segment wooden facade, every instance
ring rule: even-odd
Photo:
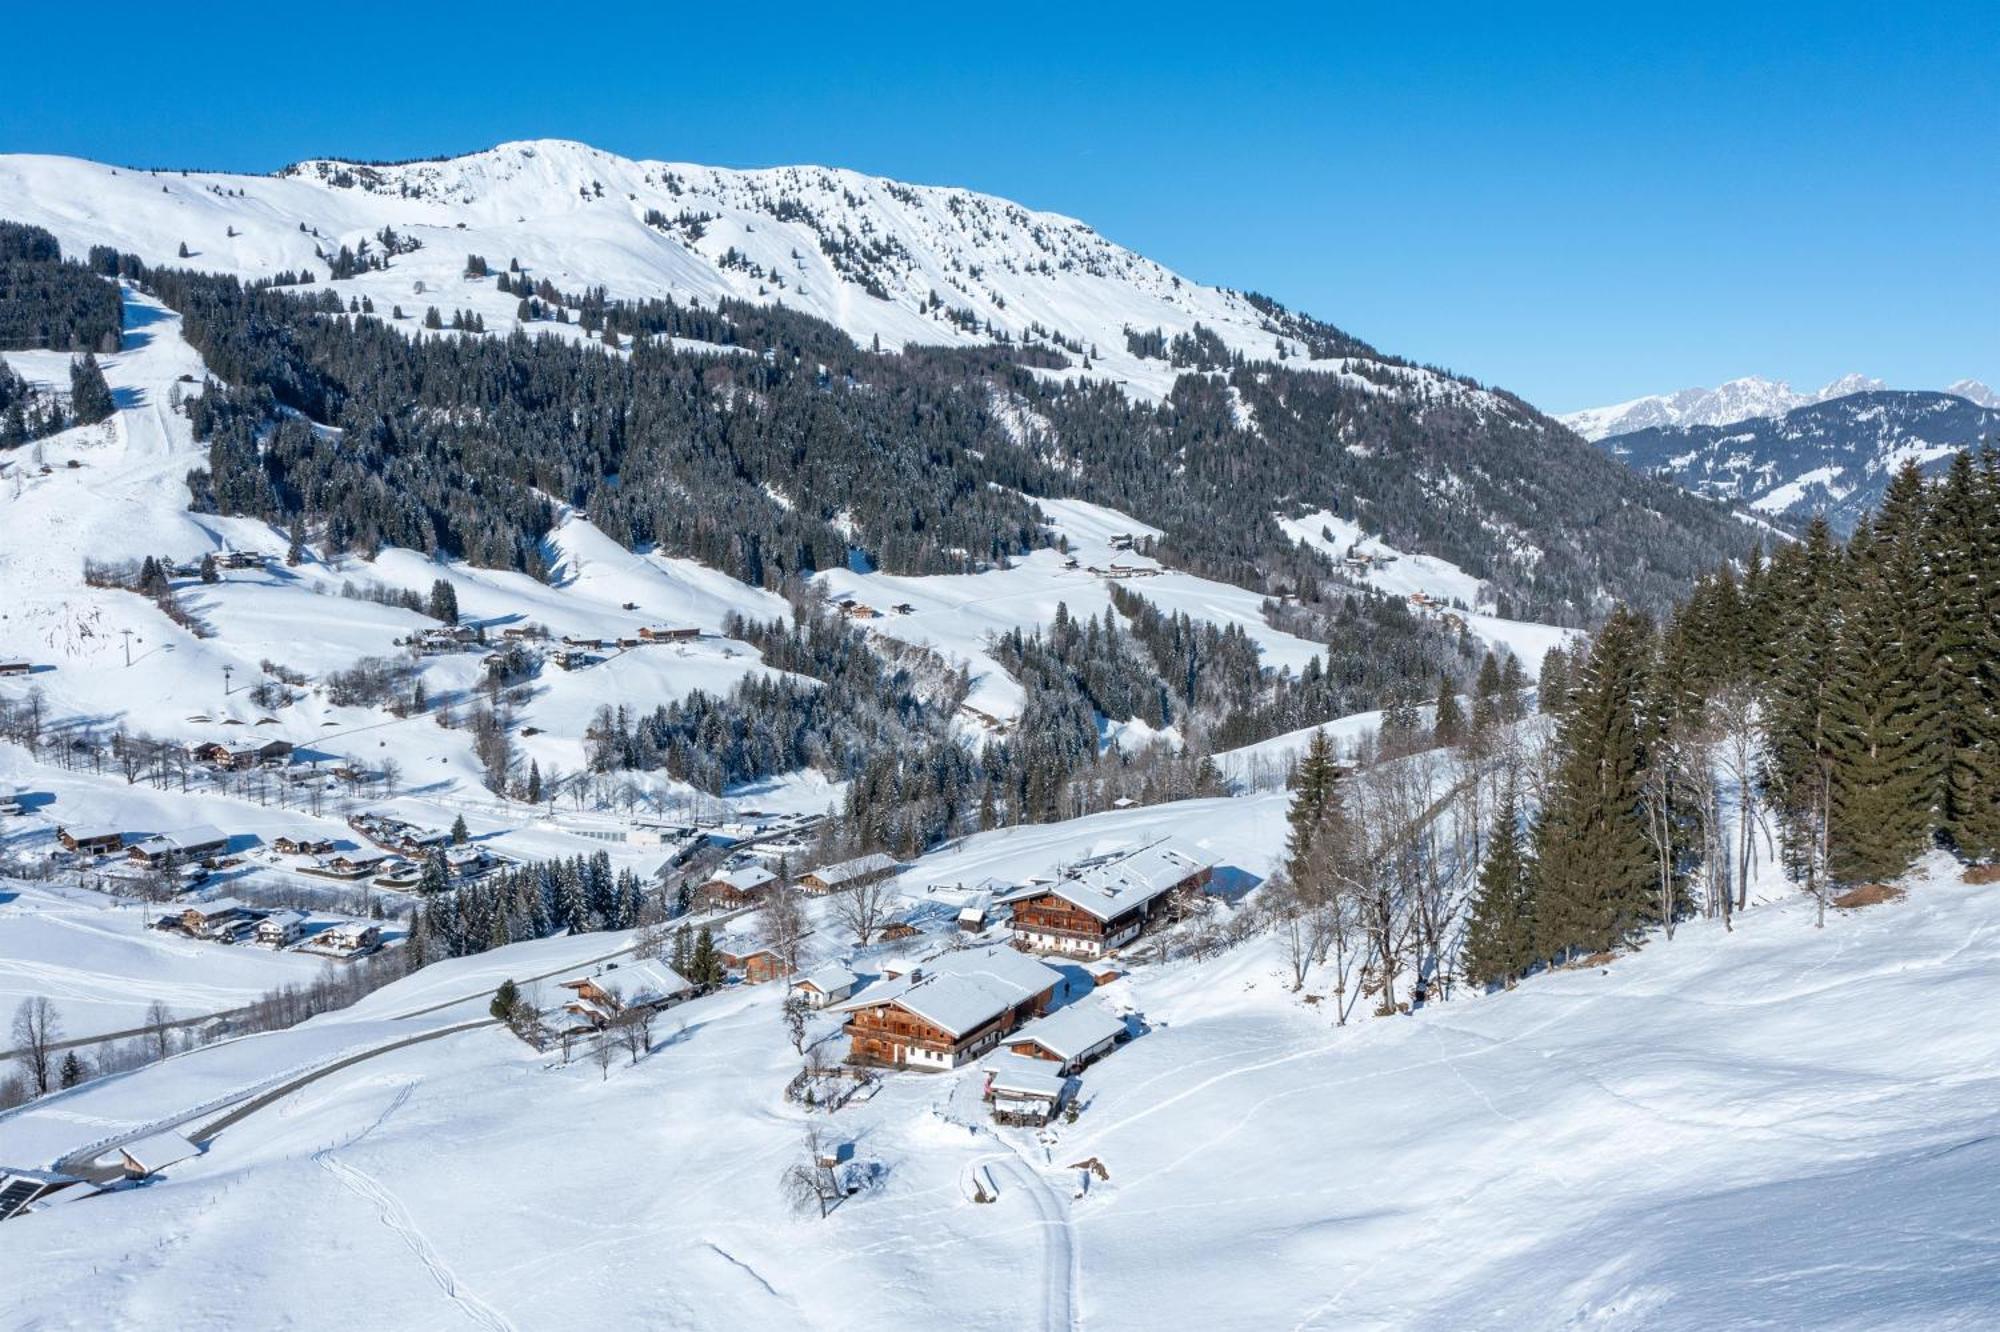
[[[843,1029],[850,1042],[850,1062],[896,1067],[938,1070],[954,1068],[979,1057],[997,1045],[1003,1037],[1045,1011],[1053,993],[1053,986],[995,1015],[968,1032],[956,1036],[895,1000],[853,1011]]]

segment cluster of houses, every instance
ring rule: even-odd
[[[289,762],[294,750],[292,742],[276,738],[247,737],[239,739],[215,739],[193,742],[186,747],[190,761],[207,765],[218,771],[239,771],[262,767],[280,767]]]
[[[421,857],[450,843],[450,833],[446,830],[428,828],[386,815],[362,812],[347,817],[348,826],[365,841],[392,855]]]
[[[382,946],[382,930],[378,921],[347,919],[325,923],[307,933],[312,918],[305,911],[254,907],[226,897],[188,905],[153,920],[152,928],[218,944],[252,943],[276,949],[292,948],[335,958],[354,958],[374,951]]]
[[[695,903],[710,910],[736,910],[759,905],[781,882],[777,873],[766,864],[749,855],[741,855],[726,863],[695,889]],[[797,876],[792,883],[808,896],[822,896],[878,882],[899,873],[901,865],[886,854],[875,853],[814,869]]]
[[[57,840],[64,849],[79,856],[106,857],[122,855],[134,869],[156,870],[177,867],[189,884],[199,882],[228,852],[231,836],[205,824],[172,831],[147,834],[128,841],[124,833],[115,829],[67,824],[57,827]]]
[[[262,570],[268,565],[269,557],[260,552],[227,549],[211,553],[217,568],[223,570]],[[200,577],[202,570],[202,561],[165,561],[172,576],[187,578]]]

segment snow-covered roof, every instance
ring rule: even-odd
[[[1008,1039],[1012,1042],[1033,1041],[1065,1061],[1076,1058],[1096,1047],[1123,1034],[1126,1029],[1124,1019],[1098,1002],[1076,1003],[1029,1023]]]
[[[118,1149],[141,1169],[150,1173],[198,1155],[200,1150],[180,1133],[170,1130],[152,1134],[123,1145]]]
[[[811,876],[832,889],[856,879],[889,874],[896,868],[896,861],[885,853],[872,853],[851,860],[818,868],[810,872]]]
[[[155,834],[135,844],[134,848],[150,854],[164,853],[187,848],[228,843],[228,835],[209,825],[196,825],[174,831]]]
[[[1047,1061],[1009,1053],[999,1053],[988,1057],[980,1064],[988,1076],[988,1086],[993,1091],[1011,1093],[1015,1095],[1056,1100],[1061,1098],[1067,1078]]]
[[[793,983],[797,986],[810,986],[825,994],[835,994],[852,988],[858,981],[856,974],[840,964],[829,964],[799,978]]]
[[[1010,1009],[1062,982],[1061,974],[1009,946],[953,951],[922,963],[904,975],[870,989],[859,998],[837,1006],[839,1012],[894,1003],[955,1037],[971,1032]]]
[[[740,892],[748,892],[773,882],[776,876],[772,871],[761,866],[746,866],[712,876],[707,882],[724,884]]]
[[[657,1003],[692,990],[694,986],[670,966],[656,959],[641,959],[599,969],[588,975],[564,980],[558,983],[565,988],[577,988],[588,983],[607,993],[616,991],[624,1005]]]
[[[268,914],[268,909],[255,907],[232,898],[219,898],[189,904],[183,911],[198,911],[206,920],[232,913],[253,913],[261,915]]]
[[[1000,896],[998,902],[1012,902],[1053,893],[1099,920],[1109,920],[1142,905],[1212,866],[1213,862],[1192,849],[1183,847],[1168,839],[1145,846],[1127,854],[1082,867],[1053,882],[1030,884]]]

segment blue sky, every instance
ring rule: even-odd
[[[1754,372],[1812,385],[1853,369],[1919,388],[1967,375],[2000,381],[2000,208],[2000,6],[1543,7],[1342,7],[1095,10],[1027,7],[761,6],[696,14],[681,6],[549,6],[494,1],[457,16],[438,6],[23,6],[7,19],[18,57],[0,88],[0,150],[61,152],[138,164],[266,170],[308,154],[387,158],[469,150],[512,138],[568,136],[625,154],[735,165],[817,162],[989,191],[1084,218],[1109,236],[1203,281],[1262,290],[1395,351],[1504,385],[1555,411]]]

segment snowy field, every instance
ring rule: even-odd
[[[0,1320],[46,1327],[349,1326],[354,1312],[315,1287],[315,1271],[366,1272],[370,1300],[406,1327],[539,1327],[581,1317],[610,1326],[931,1326],[947,1289],[960,1327],[1980,1327],[2000,1316],[2000,1206],[1992,1197],[2000,1011],[1990,981],[2000,890],[1967,887],[1941,858],[1913,877],[1908,901],[1833,916],[1822,932],[1796,897],[1757,907],[1729,934],[1699,921],[1629,957],[1342,1030],[1286,988],[1277,959],[1256,942],[1211,961],[1139,969],[1094,998],[1141,1015],[1146,1032],[1084,1074],[1082,1115],[1043,1138],[982,1123],[969,1074],[891,1076],[875,1099],[823,1118],[874,1182],[823,1221],[786,1210],[777,1177],[796,1156],[804,1113],[777,1094],[797,1062],[781,1033],[775,987],[734,988],[670,1012],[643,1062],[555,1067],[489,1026],[405,1047],[308,1084],[223,1132],[206,1153],[146,1188],[58,1206],[9,1229],[18,1276],[0,1295]],[[459,978],[422,976],[374,996],[366,1011],[266,1038],[265,1068],[237,1041],[206,1074],[176,1073],[183,1098],[306,1056],[324,1058],[460,1012],[401,1019],[383,1015],[550,961],[548,941],[485,956]],[[957,879],[956,865],[1004,871],[1154,829],[1110,816],[1060,842],[999,833],[921,865],[915,882]],[[0,1120],[0,1159],[16,1160],[132,1112],[116,1085],[54,1117]],[[1277,831],[1282,806],[1266,802],[1229,821],[1207,807],[1178,812],[1244,862]],[[1083,1189],[1071,1164],[1093,1156],[1110,1176]],[[998,1189],[991,1206],[969,1200],[975,1178]],[[282,1206],[285,1242],[271,1243],[270,1218]]]

